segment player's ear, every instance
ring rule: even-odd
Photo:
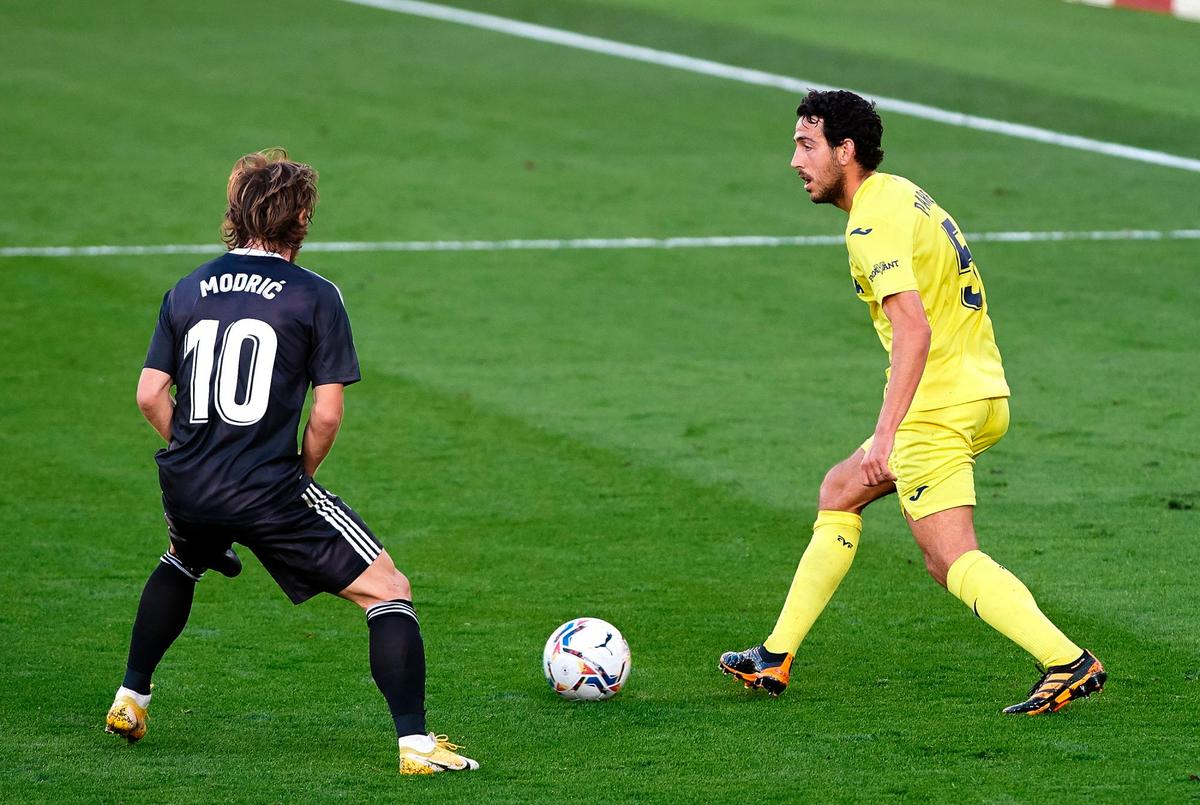
[[[837,159],[840,166],[845,167],[855,160],[856,152],[856,143],[851,139],[847,138],[840,143],[836,150]]]

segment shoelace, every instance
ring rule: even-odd
[[[464,747],[462,747],[449,741],[448,735],[443,734],[433,735],[437,747],[454,752]]]
[[[1049,671],[1049,670],[1044,673],[1042,677],[1033,687],[1030,692],[1030,698],[1034,698],[1040,694],[1042,698],[1048,698],[1052,696],[1057,692],[1057,688],[1061,688],[1064,681],[1051,681],[1050,677],[1057,675],[1061,675],[1066,674],[1068,679],[1070,678],[1070,673],[1059,670]]]
[[[1034,698],[1040,693],[1042,689],[1047,684],[1046,680],[1051,674],[1047,673],[1030,689],[1029,698]],[[1051,696],[1052,691],[1046,691],[1042,698]]]

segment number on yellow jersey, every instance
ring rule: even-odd
[[[965,277],[961,290],[960,301],[963,306],[975,310],[982,310],[984,302],[982,282],[974,282],[978,277],[978,270],[974,263],[972,254],[969,247],[958,231],[952,219],[948,218],[942,221],[942,228],[946,233],[958,256],[960,276]]]

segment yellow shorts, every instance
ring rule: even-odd
[[[998,442],[1009,427],[1008,398],[991,398],[930,411],[910,412],[898,428],[889,466],[897,478],[896,485],[902,511],[914,520],[952,508],[976,503],[973,475],[974,458]],[[873,436],[860,446],[866,452],[873,441]]]

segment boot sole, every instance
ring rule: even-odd
[[[744,686],[748,689],[761,689],[766,691],[771,698],[778,698],[786,689],[788,684],[773,677],[760,674],[748,674],[738,671],[720,661],[718,667],[724,674],[734,676],[743,682]]]

